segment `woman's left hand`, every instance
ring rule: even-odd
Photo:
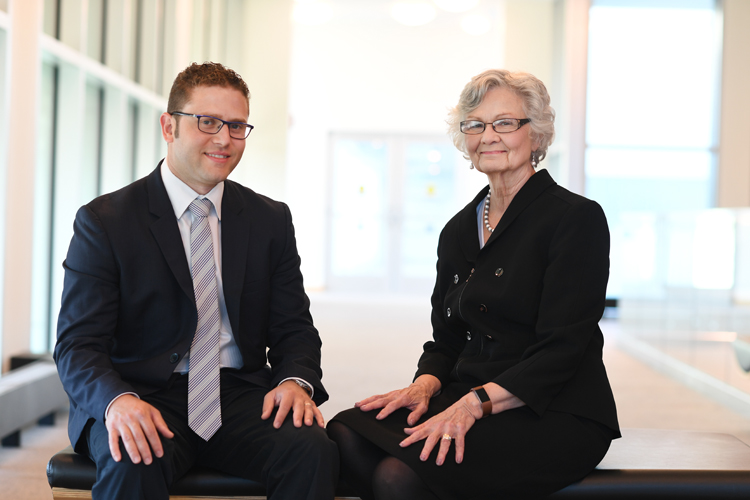
[[[410,436],[400,443],[400,447],[406,447],[424,439],[425,443],[420,456],[421,461],[426,461],[437,444],[438,450],[436,465],[442,465],[450,448],[451,441],[455,440],[455,457],[456,463],[462,463],[465,447],[464,437],[476,420],[482,418],[482,411],[478,399],[472,393],[468,393],[450,407],[421,424],[412,428],[406,428],[405,432]]]

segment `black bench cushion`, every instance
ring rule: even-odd
[[[552,495],[552,499],[620,500],[631,499],[645,500],[690,499],[718,500],[723,499],[750,499],[750,447],[731,435],[715,433],[646,429],[622,429],[623,438],[614,441],[607,455],[598,468],[582,480]],[[171,492],[175,495],[230,496],[234,495],[265,496],[265,489],[260,483],[227,475],[211,469],[196,467],[173,485]],[[94,464],[86,457],[77,454],[69,447],[52,457],[47,466],[48,481],[51,487],[85,490],[90,490],[95,480],[96,472]],[[345,497],[357,496],[345,485],[340,485],[336,496]]]

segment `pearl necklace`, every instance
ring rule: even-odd
[[[487,230],[491,233],[493,233],[494,229],[490,226],[489,221],[489,212],[490,204],[491,190],[487,195],[485,200],[484,209],[484,224]]]

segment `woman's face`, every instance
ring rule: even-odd
[[[527,168],[533,168],[530,163],[530,153],[538,147],[530,138],[528,124],[523,126],[514,132],[499,134],[492,128],[491,123],[501,118],[515,118],[520,119],[527,118],[523,108],[523,100],[508,88],[496,87],[488,91],[481,103],[477,108],[467,115],[466,120],[477,120],[487,124],[483,133],[475,135],[466,135],[466,147],[473,164],[477,170],[488,175],[514,172]]]

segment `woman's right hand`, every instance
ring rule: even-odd
[[[407,419],[408,425],[414,425],[427,410],[430,398],[440,390],[441,384],[435,376],[425,374],[420,376],[408,387],[379,395],[372,396],[356,403],[355,407],[365,411],[382,408],[376,417],[377,420],[382,420],[399,408],[409,408],[411,412]]]

